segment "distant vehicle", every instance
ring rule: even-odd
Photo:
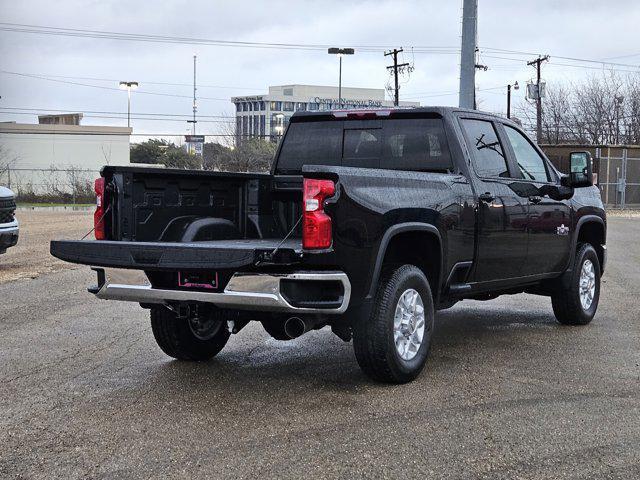
[[[98,201],[95,216],[96,241],[52,241],[51,253],[60,259],[93,266],[99,283],[88,290],[99,298],[137,302],[150,311],[153,334],[162,351],[179,360],[206,360],[218,354],[232,333],[238,333],[250,320],[259,320],[272,337],[285,341],[326,325],[345,342],[353,339],[356,358],[364,372],[376,380],[405,383],[416,377],[424,366],[431,345],[435,310],[447,308],[462,299],[490,300],[504,294],[527,292],[551,297],[555,315],[560,324],[585,325],[595,316],[606,259],[606,215],[597,189],[592,184],[591,158],[587,152],[573,152],[570,175],[560,175],[543,153],[513,121],[467,109],[433,108],[295,113],[287,129],[270,174],[241,174],[107,166],[96,183]]]
[[[0,254],[5,253],[7,248],[17,245],[19,234],[19,225],[15,215],[16,206],[14,193],[8,188],[0,186]]]

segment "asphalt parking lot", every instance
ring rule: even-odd
[[[566,327],[554,322],[549,299],[523,294],[487,302],[466,301],[438,314],[431,356],[424,373],[411,385],[393,386],[371,383],[358,369],[351,346],[324,329],[290,342],[272,341],[259,325],[251,325],[232,338],[221,354],[211,362],[195,364],[177,362],[165,356],[154,343],[146,311],[133,304],[97,301],[84,288],[95,280],[87,268],[59,270],[0,284],[0,478],[401,478],[639,478],[640,469],[640,219],[611,218],[609,225],[609,258],[598,315],[588,327]]]

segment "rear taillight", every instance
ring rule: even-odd
[[[98,240],[103,240],[106,238],[104,217],[105,207],[105,200],[104,196],[105,190],[105,179],[101,177],[95,180],[94,188],[96,195],[96,209],[94,215],[94,228],[95,238]]]
[[[303,183],[303,249],[325,249],[330,247],[332,243],[332,224],[331,219],[324,211],[324,201],[335,194],[335,185],[333,181],[329,180],[310,179],[304,178]]]

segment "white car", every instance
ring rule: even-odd
[[[0,254],[5,253],[7,248],[11,247],[17,244],[19,235],[19,225],[15,215],[16,206],[14,193],[9,189],[0,185]]]

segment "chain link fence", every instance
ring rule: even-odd
[[[619,153],[614,153],[609,149],[598,149],[596,154],[599,159],[599,174],[598,185],[601,191],[603,201],[607,206],[621,209],[630,208],[636,209],[640,207],[640,150],[623,148]]]
[[[72,167],[51,167],[44,169],[15,167],[7,167],[0,174],[0,184],[5,185],[15,192],[17,202],[24,203],[83,204],[91,204],[95,202],[94,179],[100,176],[99,170],[95,170]]]
[[[595,181],[601,193],[603,202],[607,208],[628,209],[640,209],[640,146],[613,146],[603,145],[597,146],[577,145],[541,145],[544,151],[555,166],[563,173],[569,173],[569,156],[572,151],[586,150],[591,152],[594,162]]]

